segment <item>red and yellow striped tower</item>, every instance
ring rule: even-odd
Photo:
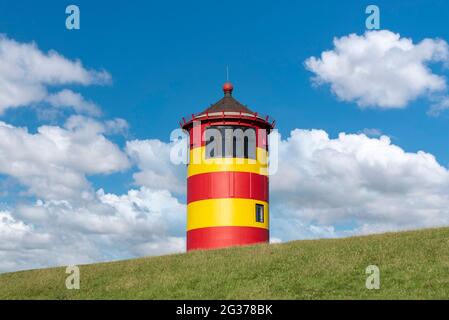
[[[223,87],[224,97],[203,112],[192,116],[188,122],[184,118],[181,127],[189,132],[190,140],[190,154],[187,177],[187,250],[219,248],[240,245],[245,245],[269,241],[269,199],[268,176],[268,134],[274,126],[274,120],[271,124],[268,117],[263,117],[252,111],[232,97],[233,86],[228,81]]]

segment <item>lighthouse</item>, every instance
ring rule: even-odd
[[[233,96],[233,85],[227,81],[223,86],[224,97],[205,110],[181,121],[180,125],[189,134],[189,161],[187,168],[187,251],[199,249],[210,249],[269,242],[269,189],[268,166],[268,135],[275,125],[267,116],[261,116],[236,100]]]

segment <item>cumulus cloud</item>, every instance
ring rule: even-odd
[[[184,251],[185,245],[184,233],[185,219],[185,207],[167,191],[150,189],[143,187],[139,189],[133,189],[122,195],[109,194],[100,189],[95,193],[95,198],[82,202],[58,201],[38,201],[33,205],[22,205],[9,212],[0,212],[0,271],[4,271],[94,262]]]
[[[276,174],[270,177],[271,232],[274,242],[311,238],[333,237],[434,226],[449,225],[449,170],[438,163],[433,155],[425,152],[407,152],[392,143],[387,136],[369,137],[364,134],[341,134],[332,139],[324,130],[304,130],[294,129],[288,138],[281,140],[279,148],[279,168]],[[0,271],[55,265],[66,265],[184,251],[185,243],[185,204],[173,194],[179,189],[184,188],[185,166],[172,167],[169,157],[170,144],[157,140],[134,140],[127,143],[125,150],[140,170],[134,178],[144,186],[120,194],[106,193],[101,189],[91,193],[89,187],[82,188],[89,196],[79,199],[61,199],[57,197],[44,197],[33,204],[24,203],[2,212],[0,230],[8,230],[2,232],[0,254],[1,260]],[[71,132],[85,125],[92,132],[85,137],[94,136],[106,129],[96,121],[77,116],[71,118],[61,130]],[[92,171],[89,164],[80,164],[84,171]],[[143,178],[148,171],[153,178],[148,181]],[[88,156],[83,154],[78,161]]]
[[[100,120],[77,115],[68,118],[63,125],[41,125],[35,132],[0,121],[0,174],[19,183],[27,189],[26,198],[19,197],[16,203],[6,204],[0,212],[0,271],[85,263],[183,251],[185,246],[185,205],[180,198],[184,197],[186,169],[184,165],[175,166],[170,160],[170,151],[173,145],[156,139],[127,141],[123,150],[107,137],[111,134],[127,135],[128,125],[124,119]],[[449,170],[438,163],[433,155],[422,151],[410,153],[395,145],[377,129],[367,129],[357,134],[343,134],[331,139],[325,131],[296,129],[279,145],[279,168],[276,174],[270,177],[272,242],[306,238],[330,237],[449,224]],[[426,65],[431,62],[448,62],[448,46],[444,41],[428,39],[416,44],[386,30],[335,39],[335,50],[322,53],[321,58],[309,58],[305,65],[315,73],[317,83],[328,83],[339,98],[366,106],[397,108],[422,95],[445,90],[445,79],[433,73]],[[0,113],[6,109],[44,102],[56,109],[67,108],[93,116],[100,115],[100,109],[90,100],[60,85],[105,83],[111,79],[108,73],[84,69],[80,61],[71,61],[54,52],[44,53],[34,44],[22,44],[2,36],[0,40]],[[108,193],[101,189],[95,191],[89,180],[90,175],[105,175],[129,169],[132,164],[138,168],[133,177],[136,187],[121,194]],[[58,92],[49,92],[51,86],[58,86]]]
[[[369,137],[378,137],[382,136],[382,130],[381,130],[377,128],[365,128],[359,133],[362,133]]]
[[[66,122],[64,127],[43,125],[39,127],[36,133],[31,133],[25,128],[16,127],[0,121],[0,173],[16,178],[19,182],[28,187],[30,193],[44,199],[50,199],[57,200],[84,197],[88,195],[89,185],[85,175],[113,173],[128,168],[129,164],[127,156],[113,143],[104,136],[105,132],[109,128],[100,122],[80,116],[72,116]]]
[[[65,108],[69,107],[74,109],[78,113],[85,113],[93,116],[97,116],[101,115],[101,110],[94,102],[85,100],[83,96],[80,94],[67,89],[65,89],[54,94],[49,94],[46,100],[51,106],[59,108]]]
[[[115,134],[127,136],[128,124],[124,119],[99,120],[91,118],[101,116],[101,110],[97,105],[80,94],[63,87],[72,84],[90,85],[109,83],[110,75],[106,72],[85,69],[79,60],[72,61],[53,51],[44,53],[33,43],[23,44],[0,35],[0,114],[8,109],[24,106],[38,106],[38,116],[50,118],[67,108],[89,116],[72,115],[61,125],[41,125],[32,133],[25,127],[19,127],[0,121],[0,185],[8,190],[0,190],[0,196],[10,197],[14,201],[1,205],[5,208],[0,212],[0,271],[9,271],[32,268],[85,263],[183,251],[185,247],[185,205],[172,195],[171,191],[183,192],[178,174],[185,170],[169,165],[169,145],[157,140],[129,141],[124,151],[108,137]],[[105,175],[129,169],[132,162],[141,170],[134,175],[135,181],[140,188],[129,190],[122,194],[107,193],[102,189],[95,191],[89,179],[93,175]],[[20,185],[19,190],[12,190],[11,183]]]
[[[185,251],[185,205],[172,195],[166,187],[172,179],[179,179],[167,175],[167,182],[160,181],[151,188],[143,186],[138,189],[132,189],[123,194],[106,193],[102,188],[94,192],[87,176],[95,174],[107,174],[129,168],[130,163],[126,154],[104,135],[123,131],[127,126],[126,120],[118,119],[101,122],[81,116],[71,116],[63,126],[40,126],[34,134],[25,129],[0,122],[0,135],[4,138],[0,142],[0,173],[16,179],[28,189],[28,194],[36,198],[35,204],[25,200],[0,212],[0,272],[58,265],[77,264]],[[168,150],[170,145],[156,140],[149,142],[136,140],[128,144],[132,155],[141,161],[149,158],[148,152],[159,152]],[[162,157],[159,164],[169,166],[168,159]]]
[[[128,141],[126,145],[126,152],[137,165],[140,170],[133,175],[136,185],[145,186],[151,188],[156,188],[165,189],[178,194],[185,193],[186,167],[183,165],[175,165],[170,160],[170,153],[173,143],[165,143],[155,139],[151,140],[138,140]]]
[[[433,116],[435,117],[439,116],[442,112],[448,109],[449,109],[449,96],[446,96],[442,98],[439,98],[439,101],[438,101],[431,105],[431,106],[427,113],[429,116]]]
[[[97,108],[90,102],[86,101],[78,94],[64,90],[53,95],[48,92],[49,87],[73,84],[87,85],[108,83],[111,79],[110,75],[105,71],[87,70],[79,60],[70,60],[54,51],[42,52],[35,43],[21,43],[0,34],[0,115],[7,109],[30,105],[46,101],[58,106],[71,107],[91,112]]]
[[[432,154],[421,151],[414,153],[407,152],[392,143],[388,137],[370,138],[363,134],[341,134],[332,140],[324,130],[303,130],[295,129],[286,140],[282,140],[279,149],[279,170],[270,180],[273,225],[275,237],[281,235],[290,239],[301,237],[339,236],[353,234],[445,225],[449,225],[449,170],[440,165]]]
[[[110,134],[117,134],[125,136],[129,133],[128,132],[129,126],[127,121],[123,119],[119,118],[114,118],[116,119],[108,120],[104,121],[105,131],[105,133]]]
[[[143,185],[138,189],[132,189],[121,195],[105,192],[102,188],[94,192],[87,176],[95,174],[107,174],[129,168],[130,163],[127,154],[105,136],[109,133],[120,133],[128,127],[124,119],[115,119],[102,122],[82,116],[70,116],[63,126],[40,126],[35,133],[0,121],[0,134],[3,138],[0,142],[0,173],[16,179],[28,189],[28,194],[37,198],[34,204],[24,201],[0,213],[0,271],[7,271],[57,265],[77,264],[185,251],[185,205],[172,195],[170,191],[181,191],[183,184],[180,179],[185,173],[185,167],[172,165],[169,158],[171,144],[157,140],[129,141],[126,145],[126,151],[141,171],[135,173],[136,183]]]
[[[387,30],[368,31],[363,35],[352,34],[339,38],[335,38],[333,42],[334,46],[332,50],[322,52],[320,57],[310,57],[305,62],[306,68],[315,74],[314,81],[318,85],[329,84],[333,93],[341,100],[356,103],[361,107],[375,107],[384,109],[397,108],[403,108],[418,97],[445,91],[447,87],[446,81],[444,77],[433,72],[429,67],[430,63],[441,62],[446,65],[449,61],[449,46],[444,40],[436,39],[425,39],[418,43],[413,43],[412,39],[402,37],[398,34]]]
[[[6,211],[0,211],[0,271],[9,270],[15,270],[18,264],[22,263],[29,264],[29,261],[26,256],[20,253],[21,251],[25,250],[31,252],[34,250],[37,251],[43,246],[50,246],[52,238],[48,233],[43,233],[35,232],[32,226],[28,225],[23,222],[18,220],[12,216],[10,212]]]

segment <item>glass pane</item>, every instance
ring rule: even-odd
[[[230,158],[237,158],[256,159],[256,136],[255,129],[253,128],[241,126],[212,126],[206,129],[205,137],[206,143],[206,158],[219,158],[223,157]]]
[[[259,222],[263,223],[264,221],[264,206],[260,204],[256,204],[256,222]]]

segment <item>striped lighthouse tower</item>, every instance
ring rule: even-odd
[[[268,117],[262,117],[237,101],[232,95],[233,85],[227,81],[223,87],[224,97],[199,114],[193,114],[187,122],[184,118],[180,125],[188,132],[190,137],[189,163],[187,167],[187,250],[220,248],[238,245],[246,245],[269,241],[269,198],[268,175],[268,134],[274,126],[274,121],[270,123]]]

